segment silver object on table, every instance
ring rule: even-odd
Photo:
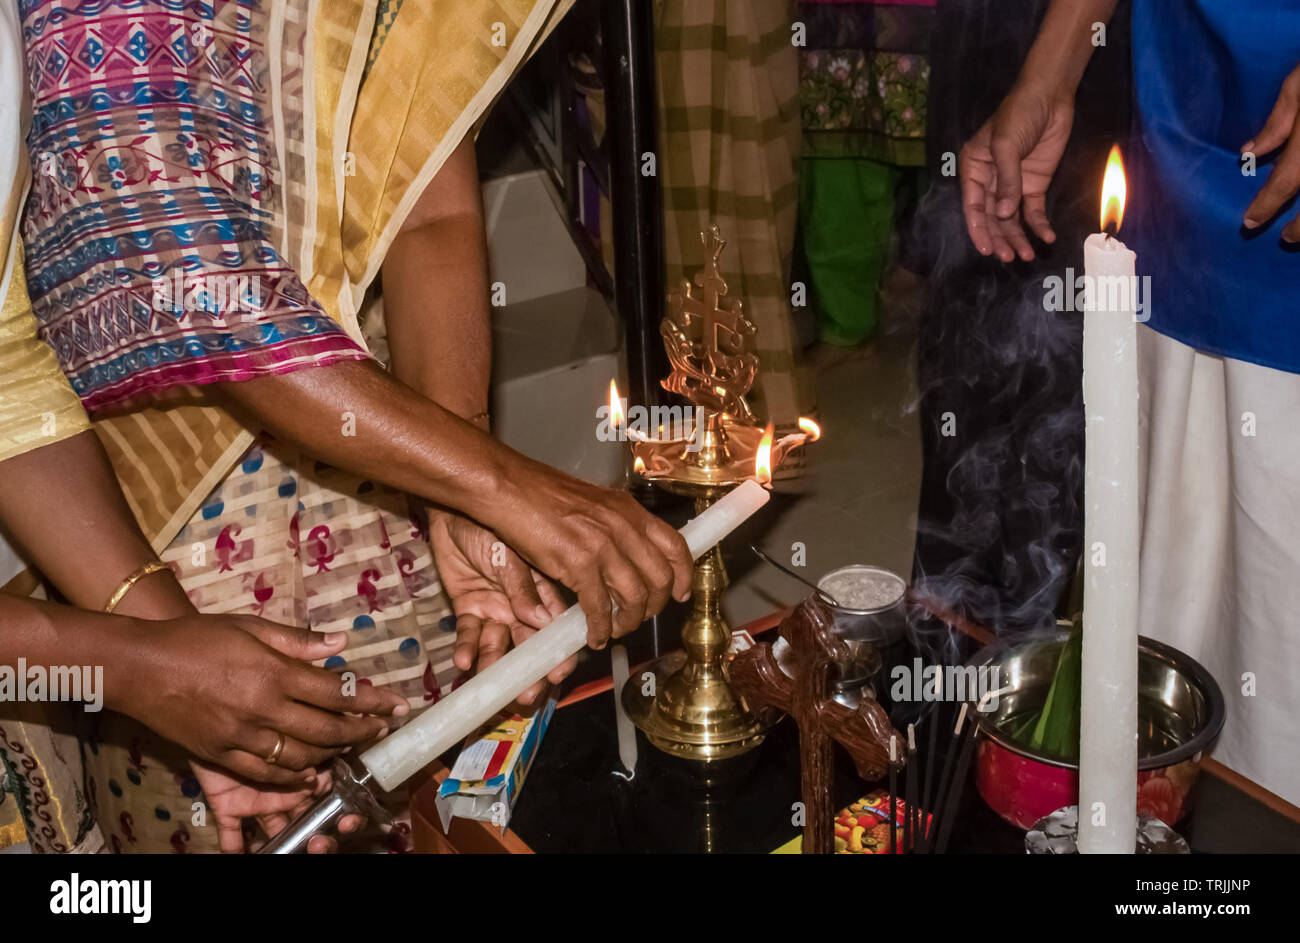
[[[870,641],[881,647],[887,646],[902,637],[906,629],[905,598],[907,583],[901,576],[883,567],[861,564],[851,564],[832,571],[822,576],[817,585],[824,595],[828,583],[850,576],[862,578],[872,582],[892,584],[897,593],[887,602],[874,608],[860,609],[838,604],[831,605],[835,633],[844,638]]]
[[[339,821],[347,815],[357,814],[376,821],[387,821],[389,816],[375,798],[369,786],[372,775],[359,764],[353,765],[343,757],[337,757],[332,767],[332,789],[267,842],[257,853],[264,854],[286,854],[305,853],[310,839],[317,834],[325,834],[336,831]]]
[[[1060,809],[1038,820],[1025,835],[1026,854],[1077,854],[1078,818],[1078,806],[1072,805]],[[1145,815],[1138,815],[1135,843],[1135,854],[1191,854],[1186,841],[1161,820]]]

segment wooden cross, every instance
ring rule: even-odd
[[[792,715],[799,730],[802,796],[806,816],[802,849],[804,854],[831,854],[834,850],[832,791],[834,775],[834,742],[838,742],[847,750],[863,780],[878,780],[888,769],[890,736],[897,736],[879,702],[864,696],[856,711],[834,700],[831,688],[836,661],[847,662],[850,650],[843,640],[832,632],[832,615],[814,596],[800,604],[780,625],[780,634],[790,646],[793,678],[780,667],[768,643],[761,643],[735,656],[730,667],[730,681],[751,711],[774,710]]]

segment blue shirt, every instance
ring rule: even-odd
[[[1132,36],[1138,129],[1130,156],[1129,205],[1121,237],[1138,255],[1138,275],[1150,274],[1149,327],[1198,349],[1291,372],[1300,372],[1300,255],[1279,246],[1281,229],[1300,211],[1294,204],[1252,233],[1242,229],[1243,214],[1269,176],[1276,158],[1259,155],[1256,176],[1244,176],[1238,149],[1262,130],[1286,76],[1300,64],[1300,0],[1134,0]]]

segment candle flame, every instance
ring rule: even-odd
[[[760,484],[766,485],[770,484],[772,476],[771,453],[774,434],[774,424],[769,423],[760,442],[755,455],[755,475]]]
[[[1117,231],[1122,224],[1127,194],[1127,185],[1122,156],[1119,148],[1116,144],[1110,151],[1103,179],[1101,202],[1101,230],[1105,231],[1107,224],[1114,221]]]
[[[609,386],[609,418],[611,426],[616,428],[622,425],[624,420],[624,415],[622,405],[622,401],[615,380],[611,379]]]
[[[800,417],[798,423],[799,429],[808,436],[809,441],[817,441],[821,436],[821,428],[815,421],[807,417]]]
[[[643,460],[640,456],[636,456],[634,462],[634,472],[638,474],[644,475],[646,470],[645,464]]]

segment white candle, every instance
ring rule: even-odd
[[[619,756],[623,769],[622,777],[629,781],[633,779],[636,771],[638,752],[635,726],[623,706],[621,696],[622,690],[629,678],[630,672],[627,650],[624,645],[616,644],[610,647],[611,661],[611,675],[616,724],[617,743]]]
[[[406,725],[360,755],[360,759],[383,789],[390,791],[493,717],[520,694],[584,647],[588,628],[583,612],[576,604],[534,635]],[[698,559],[766,503],[770,493],[754,480],[747,480],[681,529],[693,559]]]
[[[1139,514],[1138,509],[1138,386],[1135,315],[1136,307],[1135,254],[1115,238],[1096,233],[1085,241],[1085,268],[1089,286],[1089,308],[1084,315],[1083,348],[1083,391],[1086,421],[1084,561],[1086,575],[1082,651],[1079,832],[1077,849],[1082,853],[1134,853],[1136,829]]]

